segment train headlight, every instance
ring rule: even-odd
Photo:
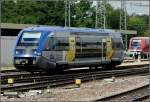
[[[37,53],[38,56],[41,56],[41,53]]]
[[[24,53],[24,50],[22,49],[16,49],[15,54],[20,54]]]
[[[25,60],[25,63],[28,64],[28,60]]]
[[[33,64],[37,63],[35,62],[37,61],[33,60]]]
[[[136,49],[134,49],[134,52],[136,52]]]
[[[37,54],[37,51],[34,51],[34,54]]]
[[[19,51],[15,51],[15,54],[19,54]]]
[[[17,59],[15,59],[15,64],[20,64],[20,61]]]

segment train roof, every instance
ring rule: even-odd
[[[32,31],[30,30],[35,31],[35,30],[39,30],[43,31],[41,30],[50,31],[57,31],[55,30],[59,31],[63,31],[78,32],[92,32],[107,33],[116,33],[116,31],[115,30],[107,29],[102,29],[88,28],[83,28],[71,27],[67,27],[53,26],[32,26],[34,27],[29,27],[22,30]]]
[[[149,37],[133,37],[130,39],[150,39]]]

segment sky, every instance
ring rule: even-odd
[[[149,1],[147,0],[126,0],[126,8],[129,15],[131,15],[133,13],[141,15],[144,14],[149,15]],[[116,9],[121,7],[121,3],[120,0],[109,0],[109,2],[115,9],[116,7]]]

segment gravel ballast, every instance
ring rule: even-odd
[[[62,87],[56,88],[52,88],[45,90],[44,90],[42,94],[40,94],[33,96],[23,94],[21,98],[7,98],[3,96],[1,98],[2,101],[33,101],[37,102],[46,101],[44,102],[53,101],[59,101],[57,102],[64,101],[90,101],[99,99],[104,97],[107,96],[119,93],[125,91],[133,89],[136,87],[139,87],[149,83],[149,77],[147,76],[129,76],[127,77],[121,77],[115,78],[114,76],[112,81],[111,79],[113,78],[108,79],[110,78],[99,80],[94,80],[90,82],[84,83],[82,84],[80,88],[78,88],[74,85],[70,85]],[[29,94],[28,91],[26,94]]]

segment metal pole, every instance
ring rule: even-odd
[[[96,17],[95,24],[95,28],[97,28],[97,19],[98,7],[98,1],[95,3],[97,3],[96,6]]]
[[[100,28],[105,29],[107,21],[106,23],[106,7],[107,1],[105,0],[97,0],[96,4],[97,2],[96,7],[96,15],[95,24],[95,28]]]
[[[125,27],[124,25],[125,28],[123,29],[127,30],[127,18],[126,5],[126,1],[124,1],[124,10],[125,16],[124,14],[125,21],[124,19]],[[126,33],[125,38],[126,42],[125,40],[126,48],[126,52],[127,50],[127,46],[128,48],[127,41],[127,35]]]
[[[127,30],[127,26],[126,19],[127,21],[126,17],[127,13],[126,15],[126,1],[124,0],[119,0],[121,1],[121,5],[120,18],[120,30]],[[127,49],[127,45],[128,47],[127,42],[127,35],[125,35],[123,34],[124,43],[125,49],[126,51]]]
[[[108,1],[104,0],[103,3],[104,1],[104,24],[103,25],[105,30],[106,26],[106,2]]]
[[[149,1],[149,46],[150,44],[150,0]],[[150,45],[149,48],[149,59],[148,57],[149,61],[149,74],[150,72]],[[149,83],[150,81],[150,76],[149,78]],[[150,99],[150,95],[149,93],[149,97]],[[149,87],[150,89],[150,86]],[[150,91],[149,92],[150,94]]]
[[[67,0],[65,0],[65,28],[67,25]]]
[[[106,15],[104,18],[104,26],[103,24],[105,30],[106,26]]]
[[[0,30],[0,67],[1,69],[1,54],[2,50],[1,45],[1,29]],[[2,3],[1,5],[2,1],[2,0],[0,2],[0,22],[1,24],[1,7]],[[1,26],[0,24],[0,28],[1,28]],[[4,1],[3,0],[3,2],[4,2]],[[0,70],[0,71],[1,71],[2,70]],[[0,79],[1,80],[1,77]],[[1,82],[0,83],[1,85]]]
[[[103,59],[103,38],[102,40],[102,61]]]
[[[149,1],[149,32],[150,34],[150,0]],[[149,36],[150,36],[150,35],[149,35]]]
[[[69,19],[68,17],[69,21],[69,28],[71,26],[70,23],[70,0],[68,1],[69,7]]]

